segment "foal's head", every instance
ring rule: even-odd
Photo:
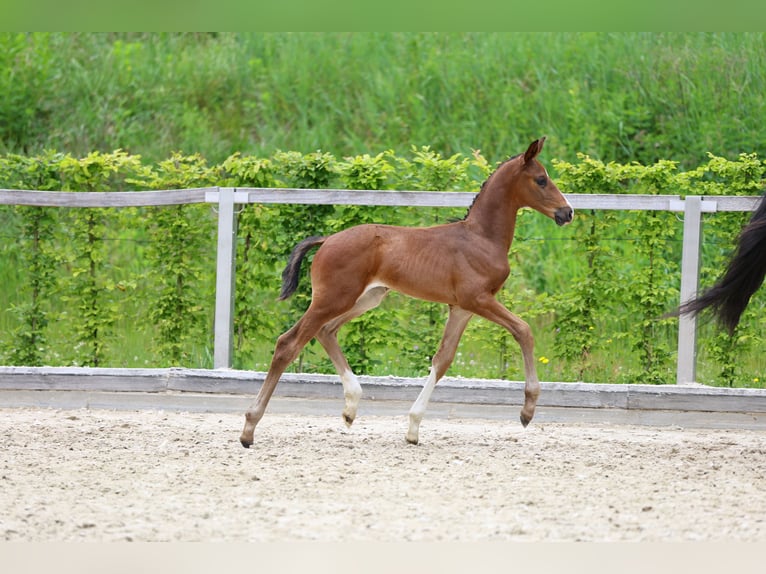
[[[514,176],[510,184],[514,187],[513,194],[520,207],[530,207],[555,220],[558,225],[564,225],[572,221],[573,215],[573,208],[554,183],[541,163],[536,159],[543,147],[545,139],[544,137],[532,142],[524,154],[510,160],[507,167],[514,170]]]

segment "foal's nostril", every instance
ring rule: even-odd
[[[555,220],[558,225],[563,225],[568,223],[572,221],[573,217],[573,209],[569,206],[565,206],[567,207],[562,207],[556,210],[555,215]]]

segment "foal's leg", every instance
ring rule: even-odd
[[[448,319],[438,351],[433,355],[431,370],[422,390],[409,412],[409,427],[405,439],[412,444],[418,444],[419,438],[419,427],[436,384],[444,375],[452,362],[460,339],[473,313],[456,306],[451,306]]]
[[[254,402],[246,412],[246,420],[240,441],[245,448],[252,446],[255,426],[261,419],[277,384],[282,374],[287,367],[298,355],[303,348],[317,333],[322,326],[340,313],[329,310],[318,311],[313,302],[303,316],[293,327],[278,338],[269,370]]]
[[[476,301],[476,306],[471,310],[476,314],[498,324],[508,330],[518,343],[521,349],[524,364],[525,376],[525,402],[520,414],[520,421],[525,428],[533,418],[540,390],[534,357],[534,339],[529,325],[520,318],[512,313],[493,297],[487,296]]]
[[[357,301],[351,310],[325,324],[320,330],[316,337],[327,353],[340,377],[344,389],[345,407],[343,411],[343,419],[349,427],[356,417],[359,402],[362,395],[362,388],[357,378],[351,369],[338,343],[337,336],[340,327],[349,321],[378,306],[388,291],[387,287],[379,286],[366,291]]]

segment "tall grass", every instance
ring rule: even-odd
[[[236,151],[268,156],[277,149],[307,152],[321,149],[339,156],[392,149],[400,154],[413,146],[429,145],[446,155],[478,148],[492,161],[502,160],[541,134],[550,136],[550,156],[571,161],[579,151],[606,160],[652,162],[661,157],[676,160],[687,166],[700,164],[708,151],[727,156],[744,151],[766,152],[760,121],[766,114],[766,34],[756,33],[708,34],[600,33],[402,33],[116,34],[0,34],[0,86],[3,96],[0,151],[38,151],[46,147],[81,155],[93,150],[125,149],[155,162],[175,151],[202,154],[215,163]]]

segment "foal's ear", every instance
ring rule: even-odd
[[[528,149],[524,155],[524,160],[525,164],[531,162],[541,151],[543,147],[544,142],[546,138],[543,137],[531,143]]]

